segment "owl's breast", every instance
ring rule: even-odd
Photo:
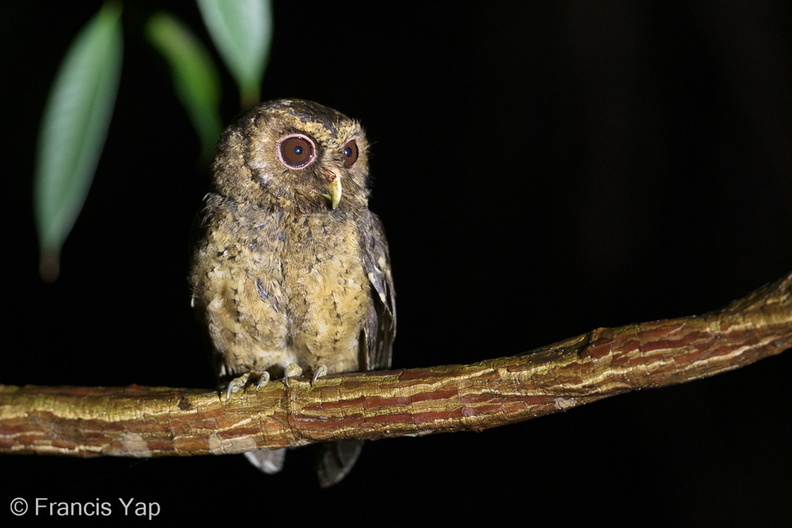
[[[197,246],[191,279],[197,307],[202,310],[215,349],[222,359],[221,374],[236,374],[250,370],[274,369],[274,375],[291,362],[311,371],[321,364],[326,366],[329,373],[360,370],[361,332],[373,308],[370,283],[364,269],[357,226],[351,219],[336,213],[305,214],[292,216],[281,212],[273,213],[219,197],[209,197],[207,201],[203,242]]]
[[[373,306],[370,283],[365,272],[356,223],[346,217],[330,214],[315,214],[298,217],[287,225],[282,268],[285,288],[289,299],[291,334],[294,346],[306,364],[324,363],[331,373],[358,370],[362,330]]]
[[[201,217],[201,235],[194,249],[190,278],[194,307],[205,324],[214,349],[221,360],[218,365],[221,376],[234,375],[251,370],[260,369],[261,365],[288,363],[289,323],[288,298],[283,287],[283,274],[280,256],[284,246],[283,230],[277,226],[276,218],[248,204],[237,202],[216,194],[210,194],[206,197]]]

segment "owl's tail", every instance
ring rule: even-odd
[[[273,474],[282,470],[285,460],[286,448],[272,450],[268,449],[259,449],[245,452],[244,454],[250,463],[263,472],[269,474]]]
[[[337,484],[349,473],[362,451],[363,441],[359,440],[340,440],[321,444],[317,466],[317,473],[320,486],[324,488]],[[261,471],[267,474],[274,474],[281,471],[285,462],[286,448],[281,449],[260,449],[248,451],[244,453],[249,462]]]
[[[338,483],[347,475],[354,465],[362,450],[363,441],[359,440],[341,440],[327,443],[321,445],[317,467],[317,473],[321,487],[325,488]]]

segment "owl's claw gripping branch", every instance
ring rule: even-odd
[[[303,371],[302,367],[294,363],[290,363],[292,364],[287,365],[284,371],[284,375],[283,380],[285,385],[289,388],[289,379],[292,377],[297,377],[302,375]]]
[[[327,375],[328,371],[327,366],[321,363],[315,370],[312,378],[311,385],[314,386],[319,378]]]
[[[263,387],[267,385],[270,380],[270,373],[267,371],[265,371],[260,374],[257,384],[256,383],[255,389],[258,390]]]
[[[259,390],[268,384],[271,378],[269,371],[263,371],[262,373],[252,372],[247,372],[231,380],[225,388],[225,397],[226,401],[230,400],[232,394],[246,389],[249,386],[255,381],[254,390]]]
[[[226,401],[230,400],[231,394],[238,392],[246,387],[250,376],[250,372],[243,374],[240,376],[229,381],[226,387],[225,393]]]

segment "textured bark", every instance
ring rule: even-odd
[[[792,347],[792,273],[715,313],[596,330],[522,355],[488,360],[473,364],[322,377],[313,388],[304,378],[292,379],[289,387],[276,380],[260,390],[233,395],[230,401],[221,400],[215,391],[133,386],[123,388],[0,386],[0,453],[94,456],[101,455],[144,457],[235,453],[262,447],[276,448],[344,438],[370,439],[491,428],[560,411],[628,391],[681,383],[742,367]]]

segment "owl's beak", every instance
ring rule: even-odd
[[[322,195],[329,200],[330,200],[332,209],[336,209],[341,200],[342,192],[342,187],[341,183],[342,175],[340,169],[333,167],[332,168],[323,170],[324,176],[328,182],[326,189],[327,193]]]

